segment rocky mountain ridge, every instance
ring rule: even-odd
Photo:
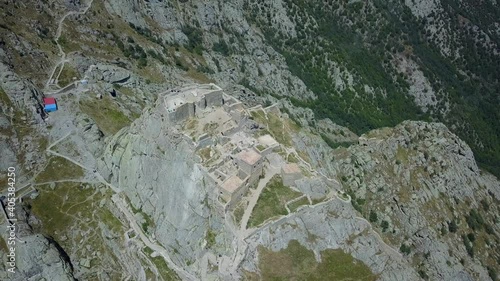
[[[358,144],[332,150],[327,145],[319,153],[317,146],[314,154],[306,154],[312,159],[323,153],[332,158],[335,168],[329,171],[342,181],[342,188],[351,198],[351,204],[335,199],[321,199],[326,201],[299,208],[297,212],[266,223],[247,239],[248,246],[240,273],[259,271],[258,248],[262,246],[277,251],[286,247],[290,240],[296,240],[315,252],[339,247],[367,265],[380,280],[418,280],[422,278],[449,280],[489,279],[489,270],[494,269],[499,255],[489,246],[498,243],[498,218],[494,209],[480,214],[484,217],[482,229],[474,229],[476,254],[472,256],[456,240],[460,234],[471,231],[468,224],[470,211],[486,203],[493,208],[498,201],[500,184],[495,177],[478,169],[470,148],[442,124],[407,121],[394,128],[374,130],[360,137]],[[125,187],[134,207],[140,209],[155,222],[154,235],[163,245],[185,245],[174,252],[177,260],[201,260],[202,253],[197,247],[203,245],[204,233],[216,230],[216,252],[228,257],[235,254],[226,245],[241,243],[231,233],[230,228],[211,205],[217,203],[213,198],[205,201],[216,187],[199,171],[193,170],[195,152],[182,145],[186,141],[181,135],[172,140],[164,126],[169,126],[162,115],[163,104],[159,102],[129,128],[122,131],[109,142],[105,158],[115,182]],[[178,207],[163,211],[154,200],[171,200],[189,207],[196,214],[186,216],[186,208]],[[177,184],[188,179],[207,185],[195,187],[196,193],[191,192],[187,184]],[[186,226],[192,225],[189,235],[178,233],[184,231],[181,222],[172,222],[187,217]],[[323,142],[318,135],[309,134],[304,137]],[[452,232],[447,230],[453,221],[460,226]],[[196,262],[190,268],[195,275],[200,268]],[[298,185],[299,190],[306,188],[305,182]],[[188,199],[189,194],[197,194],[196,198]],[[169,224],[160,223],[163,216]],[[198,216],[201,221],[192,223]],[[315,237],[313,242],[308,240],[311,236]],[[201,244],[193,246],[193,240]],[[184,253],[186,247],[194,247]],[[178,239],[185,236],[186,241]],[[173,203],[165,206],[177,206]],[[325,230],[320,225],[328,226]]]
[[[472,3],[464,1],[344,1],[324,5],[319,1],[160,1],[96,0],[92,1],[33,1],[29,3],[5,2],[0,6],[7,15],[0,20],[0,146],[4,155],[0,160],[0,167],[17,166],[23,183],[33,182],[42,197],[28,202],[34,206],[31,216],[66,215],[49,208],[53,213],[39,212],[48,198],[66,198],[64,181],[76,181],[81,196],[109,187],[95,186],[98,182],[122,188],[131,215],[150,240],[165,248],[170,261],[145,244],[122,211],[110,203],[117,198],[106,195],[96,209],[112,211],[95,214],[84,209],[76,216],[82,221],[104,220],[94,241],[86,241],[94,247],[81,251],[74,241],[87,230],[71,224],[71,231],[36,227],[37,231],[49,234],[70,250],[77,278],[163,280],[180,277],[190,279],[264,279],[287,272],[269,272],[263,264],[270,250],[277,253],[292,249],[295,241],[313,253],[310,266],[318,266],[327,259],[327,249],[338,249],[366,269],[379,280],[497,280],[499,257],[498,179],[482,168],[498,171],[498,69],[498,5],[495,0]],[[282,206],[285,213],[261,223],[244,240],[236,234],[239,207],[224,215],[214,208],[216,186],[197,167],[198,156],[179,135],[172,134],[163,119],[160,98],[169,89],[192,82],[216,82],[248,107],[277,104],[283,122],[294,125],[288,140],[291,145],[279,155],[300,163],[307,178],[291,190],[303,194]],[[53,170],[54,153],[48,151],[48,143],[62,141],[56,151],[85,167],[83,175],[75,175],[36,182],[38,175]],[[42,122],[41,100],[44,95],[57,95],[61,109],[46,122]],[[39,235],[35,242],[63,270],[48,274],[47,280],[66,275],[67,268]],[[96,266],[100,250],[111,262],[109,266]],[[27,272],[45,272],[32,261],[26,261]],[[127,249],[125,258],[115,258],[120,249]],[[445,122],[428,123],[408,119]],[[91,182],[83,189],[80,181]],[[333,186],[327,179],[339,180]]]

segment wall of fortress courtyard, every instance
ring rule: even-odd
[[[216,107],[221,107],[224,103],[225,95],[223,95],[223,91],[219,89],[204,93],[197,93],[196,91],[180,92],[173,96],[168,96],[164,99],[169,121],[176,123],[184,121],[192,117],[198,116],[201,113],[207,108]]]

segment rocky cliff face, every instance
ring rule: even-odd
[[[418,122],[404,122],[394,128],[388,128],[372,131],[360,137],[359,144],[333,150],[337,175],[351,198],[351,205],[337,199],[299,209],[297,213],[267,225],[250,237],[250,249],[249,260],[242,266],[250,271],[257,270],[258,258],[256,245],[264,245],[274,251],[284,249],[291,240],[297,240],[317,254],[327,248],[341,248],[368,265],[381,280],[468,280],[496,278],[495,270],[500,252],[491,247],[498,243],[499,226],[497,205],[500,197],[500,183],[495,177],[479,170],[469,147],[442,124]],[[380,233],[384,242],[378,239]]]
[[[244,272],[259,272],[259,246],[278,251],[287,247],[289,241],[296,240],[316,253],[329,249],[341,249],[367,265],[380,280],[417,280],[421,278],[447,280],[472,280],[476,277],[489,280],[499,254],[489,246],[497,243],[499,229],[496,207],[500,194],[500,184],[496,178],[479,170],[469,147],[440,123],[404,122],[394,128],[385,128],[372,131],[360,137],[357,144],[332,150],[316,134],[299,132],[292,140],[297,150],[304,149],[314,167],[340,180],[342,189],[350,195],[351,203],[334,198],[307,206],[277,220],[266,223],[246,239],[244,261],[239,265],[238,258],[226,262],[240,274]],[[230,244],[240,243],[219,213],[213,200],[216,187],[196,165],[197,159],[194,149],[182,136],[172,133],[165,118],[163,103],[157,102],[156,106],[150,109],[129,128],[122,131],[109,140],[101,167],[115,185],[123,189],[131,201],[132,207],[139,210],[154,225],[148,225],[149,232],[171,251],[177,263],[188,268],[193,274],[202,276],[199,262],[189,268],[190,261],[203,258],[207,231],[217,231],[217,251],[230,258],[242,250],[228,248]],[[315,198],[322,198],[309,189],[318,191],[320,180],[314,184],[299,183],[299,189]],[[316,144],[314,149],[305,148],[311,140]],[[325,165],[326,158],[333,165]]]
[[[147,109],[143,115],[132,124],[130,128],[124,129],[110,139],[104,152],[100,168],[104,176],[109,178],[110,182],[123,190],[129,199],[131,207],[136,210],[136,215],[146,231],[158,240],[167,249],[178,264],[184,267],[188,267],[200,258],[205,250],[207,231],[217,232],[217,241],[227,239],[223,224],[223,217],[215,209],[216,184],[195,164],[199,161],[190,142],[186,141],[182,134],[177,134],[172,131],[173,124],[166,121],[166,111],[163,103],[163,99],[159,99],[154,108]]]
[[[17,237],[15,247],[16,250],[15,273],[13,274],[7,271],[9,257],[7,256],[9,252],[2,247],[0,254],[0,259],[2,260],[0,278],[3,280],[11,280],[15,281],[28,280],[35,278],[39,279],[65,281],[76,280],[73,275],[73,266],[62,248],[52,239],[39,234],[33,233],[29,220],[35,218],[30,218],[25,211],[19,207],[16,211],[18,220],[15,224],[16,236]]]
[[[396,247],[407,248],[405,259],[417,265],[417,269],[430,279],[455,280],[489,279],[487,269],[497,268],[499,253],[490,246],[497,243],[499,229],[497,204],[500,197],[500,182],[490,174],[480,171],[468,146],[442,124],[418,122],[404,122],[396,127],[376,130],[361,136],[359,145],[335,151],[338,176],[353,199],[353,206],[367,218],[372,218],[372,224]]]
[[[2,157],[0,161],[0,168],[5,170],[10,166],[22,167],[30,170],[39,165],[44,161],[37,161],[34,154],[39,148],[39,138],[35,134],[31,134],[29,130],[40,131],[38,127],[42,121],[42,93],[28,80],[23,79],[14,72],[9,69],[7,65],[0,63],[0,107],[0,127],[2,131],[0,138],[0,148],[5,151],[6,157]],[[3,51],[0,50],[0,57]]]

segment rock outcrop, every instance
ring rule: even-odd
[[[109,179],[111,183],[123,190],[130,200],[130,204],[136,211],[139,220],[143,222],[147,232],[165,247],[171,254],[173,260],[183,267],[187,267],[202,256],[206,242],[205,237],[209,229],[213,229],[221,238],[227,235],[223,229],[223,218],[215,209],[214,203],[216,186],[196,164],[197,160],[192,144],[185,139],[182,134],[177,134],[172,131],[173,124],[166,122],[166,110],[163,103],[163,99],[159,99],[154,108],[147,109],[143,115],[128,128],[123,129],[110,139],[99,164],[101,174]]]
[[[490,279],[486,268],[494,268],[495,259],[500,255],[498,251],[490,249],[489,243],[498,243],[498,235],[500,231],[496,214],[500,197],[500,182],[493,176],[479,169],[470,148],[442,124],[407,121],[393,128],[386,128],[372,131],[360,137],[359,144],[335,152],[338,176],[342,181],[345,189],[351,194],[353,205],[367,218],[374,212],[374,226],[398,248],[403,244],[412,248],[405,256],[406,260],[419,263],[418,270],[431,279],[450,280],[473,280],[478,275],[482,281]],[[469,242],[474,244],[467,250]],[[479,225],[473,223],[477,218]],[[474,237],[482,237],[479,241]]]
[[[62,248],[54,241],[49,237],[45,237],[40,234],[33,233],[28,223],[28,219],[27,214],[24,209],[17,208],[16,212],[18,220],[15,224],[16,238],[15,246],[7,246],[15,248],[16,256],[14,274],[7,271],[8,252],[0,251],[0,259],[2,262],[0,265],[0,280],[22,281],[27,280],[40,280],[71,281],[76,280],[73,275],[73,268],[71,262]]]

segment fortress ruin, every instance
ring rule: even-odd
[[[269,134],[257,136],[250,132],[249,124],[256,124],[249,121],[249,114],[240,101],[224,93],[221,88],[213,84],[194,86],[172,91],[164,97],[164,102],[167,113],[167,120],[173,124],[173,128],[183,134],[184,139],[193,146],[193,148],[202,159],[200,166],[218,187],[217,196],[226,208],[232,208],[246,193],[249,187],[256,185],[263,174],[265,159],[280,144]],[[298,176],[293,173],[287,177],[290,183]]]

